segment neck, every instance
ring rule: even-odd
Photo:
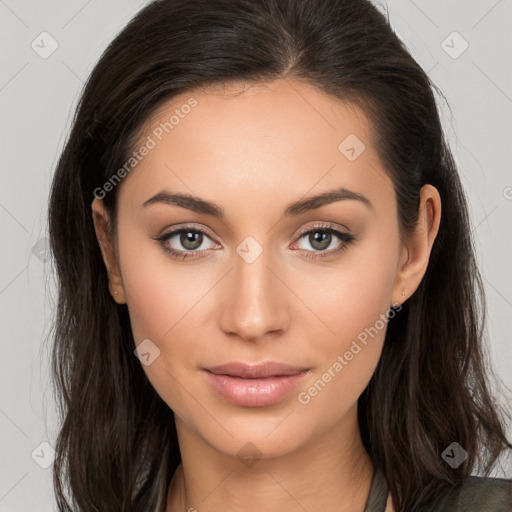
[[[374,468],[370,458],[364,448],[357,424],[357,416],[355,408],[349,422],[347,417],[343,423],[315,438],[309,443],[292,452],[277,457],[267,458],[263,457],[255,462],[244,464],[237,458],[221,453],[176,419],[182,462],[176,471],[169,488],[166,512],[211,512],[221,510],[228,512],[243,510],[247,512],[275,512],[284,510],[302,512],[306,510],[322,510],[328,512],[346,512],[363,511],[370,489]]]

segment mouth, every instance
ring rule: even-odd
[[[310,369],[292,366],[274,362],[266,362],[253,365],[240,362],[235,362],[204,369],[208,383],[215,392],[227,401],[236,405],[247,407],[261,407],[273,404],[283,399],[310,373]]]

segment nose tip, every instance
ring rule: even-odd
[[[279,288],[281,284],[262,257],[250,264],[240,260],[228,279],[222,294],[221,327],[225,333],[232,335],[238,335],[241,339],[253,342],[284,331],[287,327],[287,317],[283,303],[284,299],[281,294]]]

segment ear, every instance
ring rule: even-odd
[[[426,271],[434,241],[438,233],[441,216],[441,200],[438,190],[431,185],[424,185],[420,191],[420,200],[418,220],[414,231],[408,235],[405,246],[403,245],[393,291],[393,305],[401,304],[412,295],[419,285]]]
[[[92,213],[95,231],[102,255],[108,274],[110,292],[117,303],[122,304],[126,303],[124,287],[111,232],[111,226],[109,214],[102,200],[95,197],[92,203]]]

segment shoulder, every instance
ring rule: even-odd
[[[512,509],[512,480],[497,478],[470,476],[463,483],[440,501],[436,501],[435,505],[430,507],[425,507],[421,512],[510,512]]]

